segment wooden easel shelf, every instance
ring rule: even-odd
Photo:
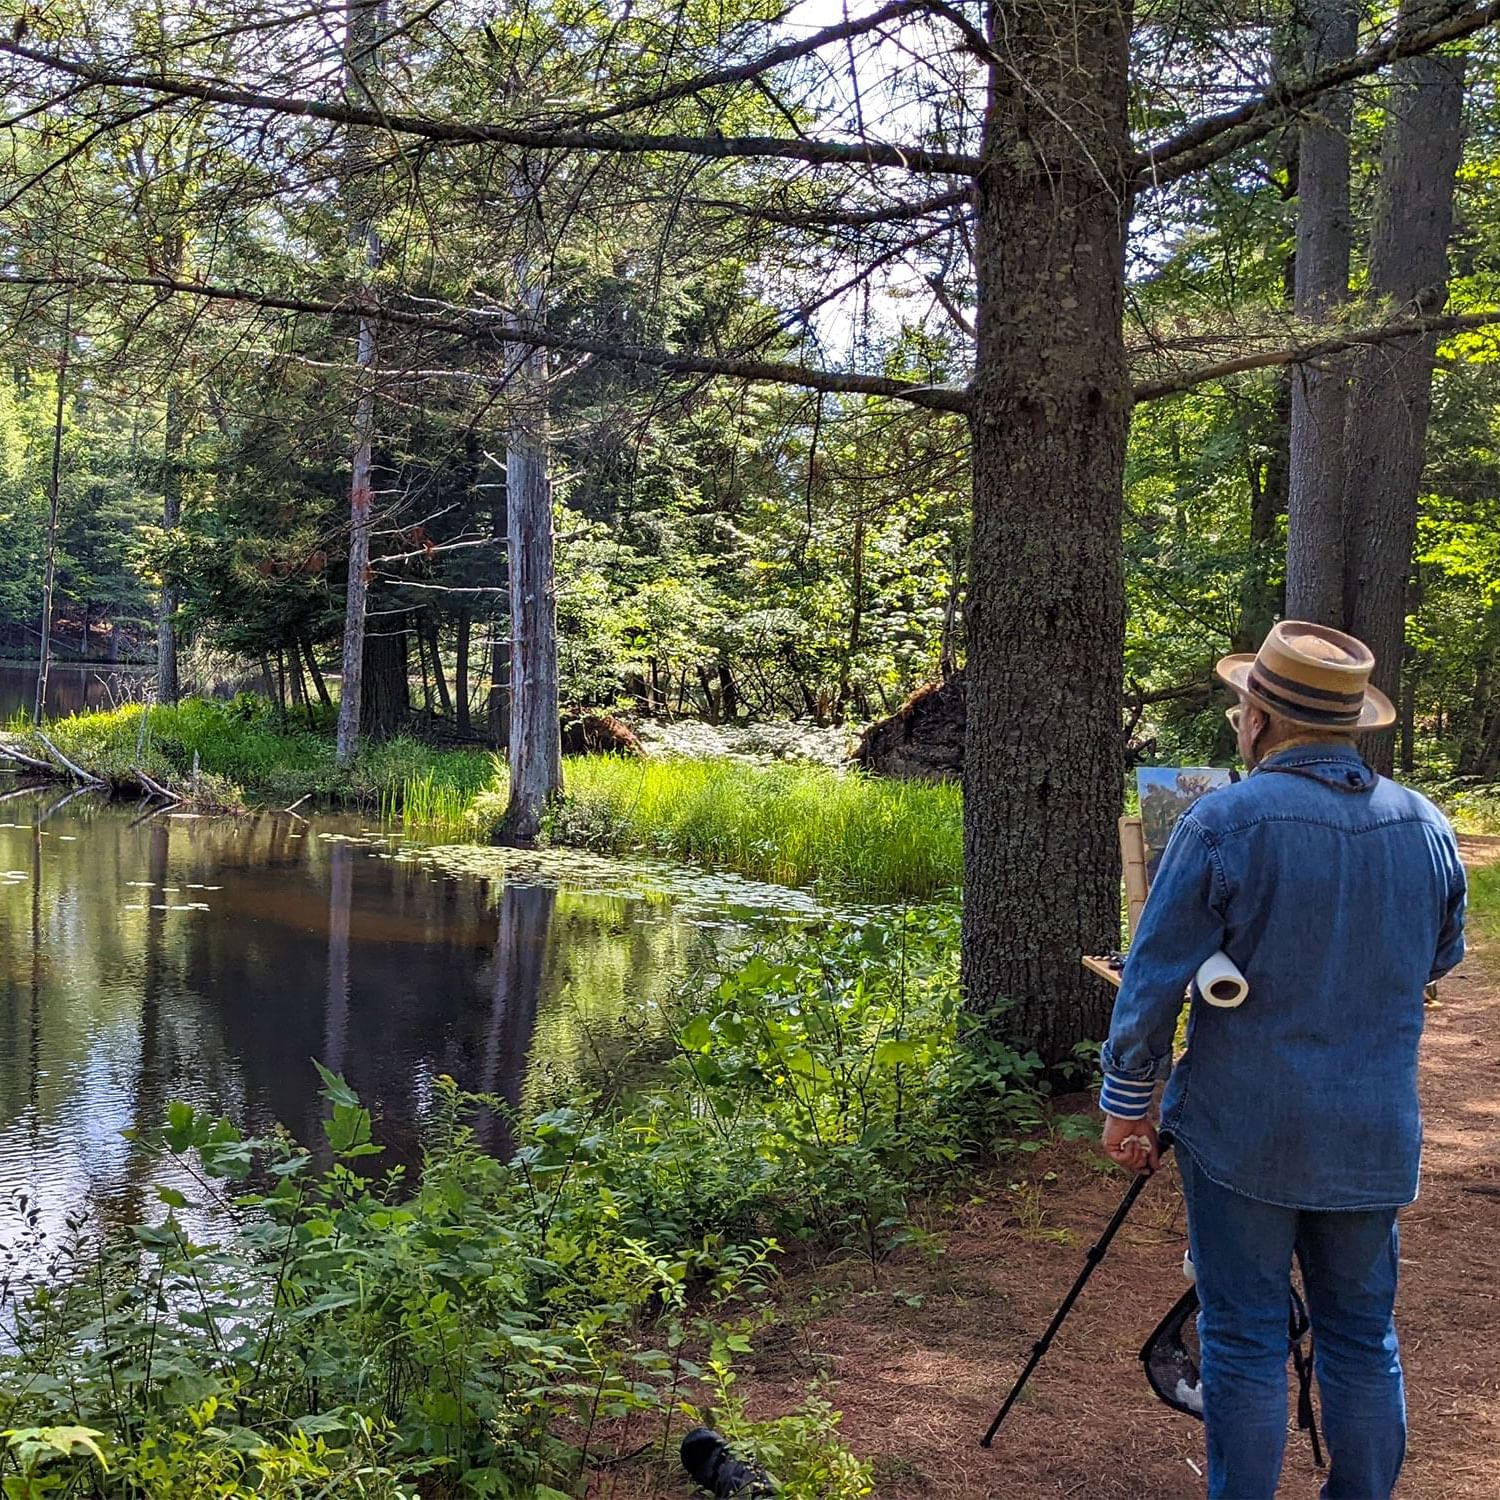
[[[1110,955],[1084,955],[1081,963],[1086,969],[1104,979],[1116,988],[1120,987],[1122,980],[1122,972],[1111,966]]]

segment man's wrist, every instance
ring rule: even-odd
[[[1154,1081],[1139,1082],[1127,1080],[1106,1071],[1099,1097],[1099,1107],[1104,1113],[1123,1120],[1139,1120],[1147,1117],[1155,1091]]]

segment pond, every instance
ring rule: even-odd
[[[610,1087],[657,1064],[668,1048],[661,1003],[686,977],[712,973],[727,945],[753,923],[815,914],[810,898],[777,888],[572,854],[423,848],[349,818],[258,815],[237,819],[157,815],[56,788],[7,792],[0,777],[0,1248],[15,1241],[14,1197],[23,1191],[56,1234],[70,1212],[106,1229],[149,1213],[156,1173],[121,1131],[158,1121],[176,1097],[231,1117],[258,1134],[279,1123],[305,1142],[317,1141],[321,1111],[314,1057],[345,1076],[371,1109],[386,1161],[413,1161],[438,1075],[526,1106],[576,1079]],[[506,1147],[499,1117],[486,1123],[495,1150]]]
[[[147,675],[144,669],[99,662],[86,666],[53,662],[48,671],[47,710],[50,717],[64,717],[75,713],[110,707],[126,696],[126,690]],[[30,716],[35,704],[37,669],[35,664],[0,663],[0,723],[8,722],[18,711]]]

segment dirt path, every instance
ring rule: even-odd
[[[868,1266],[849,1262],[796,1276],[789,1306],[818,1305],[816,1317],[761,1350],[740,1384],[758,1415],[789,1410],[820,1370],[853,1450],[876,1461],[881,1500],[956,1497],[1194,1500],[1203,1494],[1201,1427],[1159,1405],[1148,1393],[1134,1351],[1182,1288],[1183,1212],[1174,1172],[1147,1191],[990,1453],[977,1448],[977,1437],[1082,1263],[1083,1252],[1119,1201],[1123,1180],[1105,1172],[1097,1148],[1077,1144],[1052,1147],[978,1198],[931,1215],[927,1227],[946,1236],[946,1254],[930,1262],[910,1253],[880,1267],[873,1287]],[[1400,1500],[1489,1500],[1500,1492],[1500,1061],[1500,945],[1479,946],[1430,1011],[1424,1057],[1427,1142],[1422,1196],[1403,1218],[1403,1283],[1399,1312],[1409,1387],[1411,1445]],[[1314,1496],[1320,1484],[1304,1438],[1291,1438],[1281,1496]],[[1465,851],[1476,863],[1500,855],[1500,844],[1474,842]]]

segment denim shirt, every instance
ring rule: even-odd
[[[1451,826],[1422,795],[1372,773],[1352,746],[1311,744],[1276,753],[1245,780],[1206,794],[1177,822],[1128,955],[1102,1060],[1106,1075],[1125,1088],[1169,1075],[1161,1121],[1209,1178],[1248,1197],[1292,1208],[1318,1210],[1398,1207],[1417,1194],[1421,1140],[1417,1071],[1425,985],[1462,959],[1466,881]],[[1250,991],[1238,1009],[1213,1008],[1193,989],[1184,1055],[1173,1069],[1170,1052],[1186,989],[1201,962],[1221,948],[1246,977]]]

